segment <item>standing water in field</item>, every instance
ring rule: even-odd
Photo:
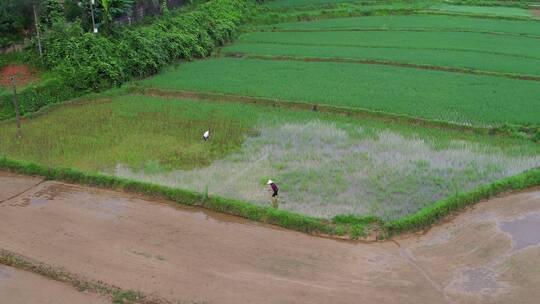
[[[289,124],[261,129],[260,136],[247,138],[240,151],[215,162],[208,167],[191,170],[182,170],[165,173],[147,174],[143,171],[136,172],[119,164],[115,171],[116,175],[179,188],[205,192],[207,188],[209,194],[244,200],[267,206],[270,202],[265,183],[270,176],[280,183],[280,208],[320,217],[331,217],[338,214],[372,214],[388,219],[395,219],[414,212],[434,201],[523,171],[540,165],[540,156],[510,156],[495,148],[464,141],[449,141],[444,144],[433,143],[413,136],[408,137],[386,130],[381,131],[365,128],[343,129],[332,123],[315,121],[305,124]]]

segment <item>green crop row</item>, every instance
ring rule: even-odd
[[[476,18],[457,16],[433,15],[422,14],[424,15],[373,16],[327,19],[316,20],[308,22],[293,22],[259,26],[257,29],[269,30],[274,29],[303,30],[346,29],[374,29],[397,30],[452,30],[458,31],[461,30],[502,33],[520,35],[533,35],[540,36],[540,32],[539,21],[502,20]]]
[[[540,86],[535,82],[491,77],[373,65],[362,65],[346,63],[287,61],[220,58],[184,64],[181,69],[171,68],[156,76],[141,82],[143,86],[175,90],[184,90],[241,95],[276,99],[280,100],[354,108],[360,108],[376,111],[478,126],[498,126],[506,124],[527,125],[540,125],[540,104],[535,101],[540,94]]]
[[[221,53],[229,56],[241,54],[260,56],[289,56],[301,58],[319,58],[323,61],[334,61],[355,59],[370,63],[369,61],[385,62],[391,65],[407,64],[411,65],[430,66],[434,69],[467,73],[478,73],[487,72],[510,78],[532,78],[540,76],[540,59],[522,58],[501,55],[464,52],[452,50],[406,49],[345,46],[334,46],[320,45],[314,46],[298,44],[236,43],[222,49]]]
[[[387,48],[403,50],[449,50],[463,53],[490,54],[521,58],[535,59],[540,61],[540,39],[535,39],[507,36],[497,36],[478,33],[436,32],[427,32],[359,31],[326,32],[266,32],[246,33],[240,37],[239,42],[254,43],[305,45],[314,47],[323,46],[355,47],[368,48]],[[498,45],[495,51],[493,45]]]

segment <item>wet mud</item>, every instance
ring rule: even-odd
[[[228,215],[214,213],[195,208],[173,207],[170,202],[150,200],[137,195],[48,181],[0,205],[0,247],[88,278],[125,289],[137,290],[172,301],[212,303],[409,303],[536,303],[540,293],[537,287],[540,282],[540,249],[537,245],[537,216],[540,212],[540,191],[509,195],[481,203],[443,224],[434,227],[422,235],[403,236],[392,241],[368,244],[336,241],[254,223]],[[8,190],[0,183],[0,193]],[[4,276],[0,274],[0,287]]]

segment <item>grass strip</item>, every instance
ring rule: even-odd
[[[464,193],[459,193],[451,197],[436,202],[428,207],[422,209],[416,213],[406,217],[386,223],[384,227],[388,237],[399,234],[404,232],[413,231],[428,227],[434,224],[439,220],[458,210],[483,200],[488,199],[505,192],[521,190],[537,186],[540,186],[540,167],[529,170],[517,175],[505,178],[477,188],[471,191]]]
[[[450,67],[421,64],[417,64],[393,61],[366,59],[358,59],[334,57],[334,58],[294,56],[284,55],[262,55],[237,52],[225,52],[220,53],[226,57],[254,59],[261,60],[285,60],[294,61],[317,62],[327,62],[350,63],[362,64],[379,65],[392,66],[417,69],[439,71],[466,74],[499,77],[529,81],[533,81],[540,82],[540,76],[526,75],[482,70],[466,68]]]
[[[169,303],[166,301],[153,296],[147,296],[140,292],[129,290],[124,290],[104,283],[82,278],[61,268],[55,267],[39,262],[34,261],[26,257],[4,249],[0,249],[0,264],[16,268],[22,270],[38,274],[45,277],[71,286],[82,292],[85,291],[99,294],[100,295],[110,297],[113,303],[129,304],[133,303],[148,304],[154,304]]]
[[[298,102],[259,97],[225,94],[218,93],[160,89],[148,87],[132,86],[131,88],[132,93],[160,97],[189,98],[187,99],[209,100],[215,102],[225,102],[250,104],[291,109],[310,110],[319,112],[339,115],[361,119],[375,119],[381,121],[385,121],[432,128],[456,130],[476,134],[528,138],[534,141],[540,140],[540,128],[533,126],[529,126],[506,125],[499,127],[485,127],[459,124],[450,122],[416,117],[403,114],[396,114],[366,109],[337,106],[315,104],[306,102]]]

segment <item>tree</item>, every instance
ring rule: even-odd
[[[40,20],[41,18],[41,24],[50,28],[54,22],[64,19],[65,14],[63,5],[57,0],[42,0],[41,7]]]
[[[19,0],[15,1],[11,0],[0,0],[0,47],[4,47],[22,40],[26,36],[26,32],[33,27],[33,19],[32,6],[35,2],[32,0]]]

